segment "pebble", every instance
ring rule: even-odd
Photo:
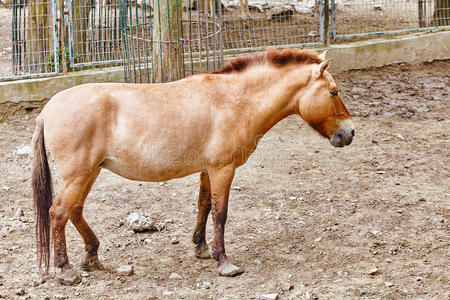
[[[206,281],[204,282],[203,282],[201,286],[206,289],[210,289],[212,285],[210,282]]]
[[[172,272],[169,277],[169,279],[182,279],[182,276],[177,273],[173,272]]]
[[[159,186],[164,186],[165,183],[163,182],[159,182]]]
[[[128,224],[128,228],[129,228],[135,232],[155,231],[157,230],[151,218],[145,215],[136,212],[132,212],[127,218]]]
[[[129,265],[121,265],[117,270],[118,275],[125,276],[131,276],[133,273],[133,266]]]
[[[277,293],[273,293],[271,294],[263,294],[261,295],[261,299],[268,300],[275,300],[279,299],[279,295]]]
[[[295,200],[298,198],[295,196],[291,196],[290,195],[289,200]]]
[[[18,288],[15,292],[15,294],[21,296],[25,294],[25,290],[22,288]]]
[[[377,268],[375,267],[371,269],[366,273],[369,275],[377,275],[379,272]]]
[[[88,277],[91,275],[87,272],[81,272],[80,275],[82,277]]]
[[[22,208],[18,208],[15,214],[15,217],[18,217],[16,218],[24,216],[24,212],[23,212]]]
[[[385,282],[385,286],[387,287],[391,287],[395,285],[394,284],[390,282]]]
[[[32,154],[32,149],[30,145],[25,145],[21,147],[16,150],[16,153],[19,155],[25,155],[27,156]]]
[[[171,239],[171,243],[174,245],[178,244],[179,242],[176,237],[174,237]]]
[[[254,260],[254,262],[255,264],[260,265],[262,263],[261,259],[257,258]]]

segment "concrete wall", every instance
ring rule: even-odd
[[[409,35],[401,37],[378,39],[339,45],[328,46],[329,52],[327,56],[333,58],[331,71],[336,72],[354,69],[360,69],[376,67],[397,63],[419,63],[427,61],[450,59],[450,31]],[[43,101],[50,99],[56,93],[67,88],[77,85],[90,82],[124,82],[123,68],[119,67],[100,70],[71,73],[72,74],[47,78],[13,81],[0,83],[0,104]],[[233,57],[227,57],[227,61]]]
[[[406,63],[415,64],[437,60],[441,60],[450,59],[450,31],[439,32],[424,34],[417,34],[389,39],[379,39],[339,45],[332,45],[328,47],[329,51],[326,57],[333,57],[331,71],[337,72],[353,69],[364,69],[374,67],[381,67],[387,65],[399,63]]]

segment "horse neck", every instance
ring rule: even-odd
[[[249,100],[250,108],[246,113],[250,114],[251,123],[251,127],[255,130],[255,134],[260,135],[264,134],[280,121],[285,118],[295,113],[298,109],[293,96],[304,86],[308,83],[310,76],[306,65],[304,66],[297,66],[285,67],[278,69],[271,66],[260,66],[237,75],[237,81],[241,88],[241,96]]]

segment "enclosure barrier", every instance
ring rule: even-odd
[[[0,27],[3,31],[0,36],[0,81],[52,76],[76,70],[110,66],[124,65],[128,81],[149,82],[174,79],[195,73],[214,70],[222,63],[222,53],[235,53],[259,50],[269,47],[298,47],[327,45],[375,36],[400,34],[412,32],[450,29],[450,4],[448,0],[291,0],[183,0],[5,0],[0,6]],[[171,31],[170,37],[158,37],[157,29],[171,11],[178,20],[174,23],[179,32]],[[163,52],[175,53],[177,63],[161,60],[154,68],[152,61],[158,49]],[[170,10],[161,10],[164,5]],[[168,67],[171,71],[164,74]]]
[[[130,5],[130,1],[122,0],[121,5],[121,25],[123,29],[123,49],[125,80],[139,83],[172,81],[196,73],[214,71],[221,67],[223,58],[223,43],[221,39],[220,10],[197,7],[195,11],[189,9],[186,13],[182,14],[182,3],[177,0],[142,0],[139,7]],[[193,7],[192,0],[184,3],[189,7]]]

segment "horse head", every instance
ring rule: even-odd
[[[318,56],[323,60],[320,64],[311,64],[311,75],[308,84],[302,89],[302,93],[297,94],[298,111],[303,120],[316,130],[320,134],[324,137],[329,139],[331,144],[336,147],[343,147],[351,144],[355,133],[354,125],[350,114],[343,102],[337,86],[332,76],[327,72],[331,59],[325,59],[326,51]]]

